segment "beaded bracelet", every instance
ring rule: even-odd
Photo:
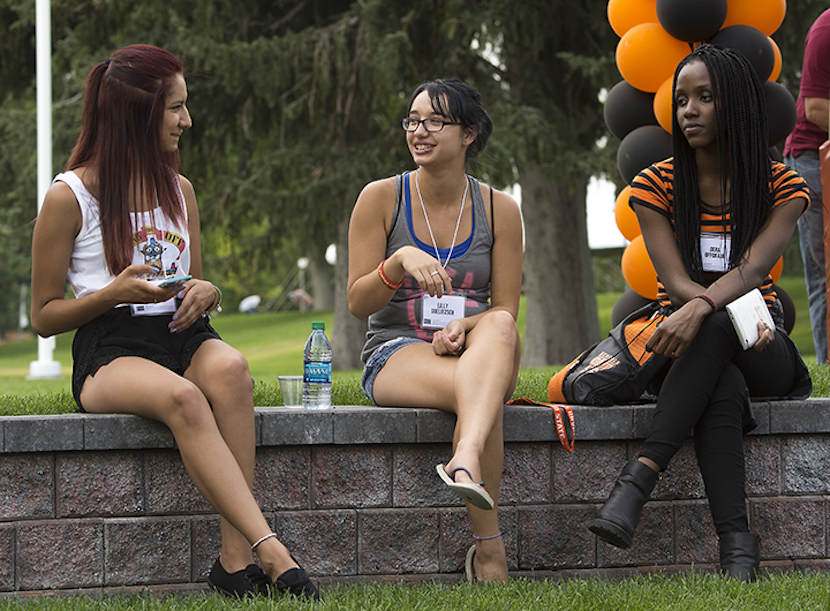
[[[718,308],[715,302],[708,296],[704,294],[699,294],[694,296],[695,299],[701,299],[707,303],[711,307],[713,312],[716,312]]]
[[[393,290],[399,289],[402,285],[403,279],[397,283],[391,282],[385,274],[383,270],[383,266],[386,260],[382,260],[377,269],[377,273],[380,279],[384,285]]]

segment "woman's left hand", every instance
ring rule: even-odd
[[[461,321],[457,319],[450,321],[444,329],[437,331],[433,334],[432,344],[435,354],[440,356],[451,355],[459,356],[463,351],[465,344],[466,333]]]
[[[196,279],[192,279],[184,283],[175,297],[180,300],[180,304],[168,326],[171,333],[185,330],[193,324],[211,307],[215,300],[216,294],[214,286],[210,282]]]
[[[758,324],[759,338],[752,347],[752,349],[758,352],[762,352],[766,346],[770,344],[775,338],[774,330],[769,327],[764,323],[759,321]]]
[[[696,335],[705,317],[711,313],[711,307],[701,299],[692,299],[673,313],[669,317],[662,321],[655,332],[646,344],[647,349],[659,354],[674,358],[681,357]]]

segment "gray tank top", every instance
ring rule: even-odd
[[[473,225],[471,235],[452,249],[452,257],[445,268],[452,281],[454,295],[465,295],[465,317],[474,316],[490,308],[491,254],[493,238],[487,218],[479,184],[475,178],[468,177],[473,205]],[[432,340],[433,331],[421,327],[423,291],[409,273],[405,273],[402,285],[396,292],[389,304],[369,317],[367,337],[361,356],[364,363],[368,361],[374,351],[385,342],[402,336],[418,338],[428,341]],[[412,224],[412,205],[409,186],[410,172],[396,178],[397,184],[402,184],[396,204],[393,226],[387,241],[386,258],[404,246],[415,246],[435,257],[435,250],[432,244],[428,244],[415,237]],[[443,262],[449,253],[449,249],[438,249]]]

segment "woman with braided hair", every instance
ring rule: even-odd
[[[807,369],[783,326],[783,310],[769,272],[785,250],[798,219],[809,205],[808,189],[801,176],[769,158],[766,114],[761,86],[749,62],[737,52],[705,43],[678,65],[673,81],[673,157],[643,170],[633,181],[630,204],[637,214],[648,252],[658,274],[658,300],[674,309],[648,342],[647,349],[673,358],[659,393],[651,430],[638,456],[626,464],[609,497],[588,527],[603,540],[621,548],[629,548],[643,508],[659,476],[691,431],[719,543],[721,572],[744,581],[754,581],[760,560],[760,537],[749,530],[744,487],[745,472],[742,435],[754,426],[749,397],[808,396],[812,389]],[[751,350],[743,350],[724,306],[757,287],[761,290],[776,327],[759,326],[760,338]]]

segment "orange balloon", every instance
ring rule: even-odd
[[[659,125],[668,133],[672,134],[672,95],[673,75],[665,80],[656,92],[653,102],[654,113]]]
[[[616,49],[616,64],[623,78],[636,89],[650,93],[656,92],[666,79],[672,76],[677,65],[692,50],[688,44],[669,35],[658,23],[643,23],[632,28],[621,38]]]
[[[629,198],[631,190],[630,185],[626,185],[620,192],[616,199],[614,212],[617,226],[620,232],[629,242],[642,233],[639,224],[636,214],[629,205]]]
[[[643,23],[660,23],[656,11],[656,0],[609,0],[607,8],[607,12],[609,23],[616,34],[621,37],[633,27]]]
[[[641,234],[633,239],[623,252],[621,263],[622,273],[629,287],[642,297],[649,299],[655,299],[657,295],[657,274],[649,256]]]
[[[786,11],[786,0],[727,0],[727,15],[721,29],[734,25],[746,25],[756,28],[768,36],[772,35],[782,24]]]
[[[782,70],[782,55],[780,49],[776,43],[772,38],[768,37],[769,42],[772,46],[774,54],[774,64],[772,72],[768,79],[770,81],[776,81],[780,75]]]
[[[779,258],[779,259],[772,268],[770,272],[774,283],[777,283],[781,276],[783,271],[783,256]]]

